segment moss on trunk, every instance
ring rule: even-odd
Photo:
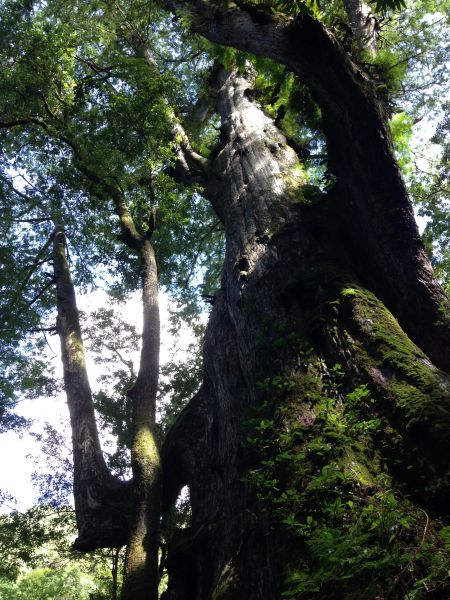
[[[202,599],[351,598],[355,599],[448,597],[450,585],[446,569],[448,532],[442,525],[448,516],[449,481],[445,439],[449,416],[448,376],[438,370],[410,339],[375,292],[358,278],[359,259],[342,239],[340,203],[334,194],[319,198],[311,205],[292,201],[291,186],[284,185],[297,166],[290,153],[273,153],[256,143],[264,132],[272,139],[278,135],[267,117],[261,116],[264,126],[255,131],[244,116],[259,110],[243,92],[249,85],[240,74],[225,79],[219,102],[228,142],[217,158],[216,169],[223,172],[224,191],[217,200],[227,228],[227,246],[221,290],[217,295],[204,344],[204,385],[194,402],[184,410],[163,448],[167,504],[182,485],[189,484],[193,518],[189,532],[174,536],[168,555],[169,586],[165,599]],[[190,564],[188,577],[182,563]]]

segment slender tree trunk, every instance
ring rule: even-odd
[[[131,453],[134,485],[133,511],[132,524],[126,553],[122,594],[122,600],[157,600],[159,580],[158,561],[161,476],[159,453],[155,428],[156,402],[159,368],[160,329],[156,262],[154,252],[150,241],[145,239],[140,248],[144,317],[140,369],[135,383],[128,393],[133,403],[133,436]]]
[[[221,182],[220,190],[209,189],[214,206],[225,222],[227,242],[221,289],[212,312],[204,344],[204,381],[200,392],[180,416],[164,444],[165,507],[174,501],[181,485],[189,485],[192,508],[192,528],[173,537],[168,554],[169,587],[164,597],[171,600],[237,599],[264,600],[286,594],[290,597],[379,598],[403,598],[422,574],[422,555],[409,553],[409,570],[399,573],[401,562],[398,558],[408,545],[420,547],[425,512],[447,515],[449,493],[446,448],[450,422],[449,381],[411,341],[377,295],[379,289],[378,276],[361,278],[358,252],[344,242],[350,217],[340,197],[343,189],[312,202],[302,195],[302,167],[280,131],[250,98],[251,81],[235,73],[224,73],[217,103],[226,143],[212,168]],[[397,520],[410,518],[415,533],[402,533],[391,548],[382,525],[363,528],[367,507],[393,518],[384,503],[391,488],[398,507]],[[360,538],[377,554],[378,570],[374,575],[361,559]],[[346,507],[330,521],[329,513],[336,499]],[[303,582],[321,587],[321,596],[310,595]],[[343,535],[327,549],[325,542],[340,531]],[[402,494],[408,494],[416,504],[402,504]],[[395,269],[384,273],[385,281],[398,276]],[[357,564],[351,573],[335,565]],[[328,551],[344,554],[334,563]],[[361,170],[369,169],[371,158],[367,156]]]
[[[211,316],[204,345],[204,382],[197,396],[182,413],[164,444],[164,508],[173,503],[182,485],[189,484],[192,507],[192,526],[171,539],[166,565],[170,576],[166,599],[264,600],[282,596],[308,598],[318,590],[324,597],[365,599],[405,597],[431,568],[429,555],[438,555],[438,517],[448,515],[449,484],[447,436],[450,419],[448,376],[438,368],[450,370],[450,335],[447,298],[435,280],[420,240],[405,187],[394,159],[385,106],[374,83],[352,60],[324,27],[305,14],[294,20],[281,18],[254,7],[219,9],[202,2],[170,2],[176,9],[189,7],[197,16],[192,28],[213,41],[268,56],[288,66],[308,85],[321,108],[330,164],[338,182],[331,194],[310,201],[302,193],[302,166],[277,127],[251,100],[251,80],[238,73],[222,73],[218,101],[225,145],[204,178],[205,163],[183,146],[177,166],[188,179],[198,170],[207,184],[206,192],[226,228],[227,244],[221,286]],[[137,232],[119,190],[113,196],[122,227],[122,240],[141,254],[144,289],[143,359],[138,379],[130,394],[134,404],[133,457],[133,513],[126,559],[123,600],[157,598],[157,549],[160,466],[154,434],[154,397],[157,381],[157,333],[156,270],[149,240]],[[86,459],[106,481],[93,431],[86,429]],[[66,381],[85,381],[71,341],[65,360],[72,370]],[[91,423],[88,393],[81,403]],[[438,592],[448,596],[449,590],[442,581]],[[432,549],[428,556],[422,551],[425,539]],[[62,329],[66,340],[72,340],[70,328]],[[91,497],[79,495],[91,510]],[[373,553],[365,563],[364,547]]]
[[[109,473],[100,450],[90,389],[84,363],[84,353],[74,291],[63,247],[60,243],[62,232],[58,229],[55,239],[55,277],[58,293],[59,328],[62,342],[66,389],[69,402],[74,440],[75,488],[79,537],[75,545],[77,549],[87,551],[94,548],[127,545],[122,592],[122,600],[151,600],[158,597],[158,572],[159,527],[161,484],[159,454],[155,429],[156,398],[158,381],[160,332],[156,260],[150,240],[155,224],[155,212],[152,208],[146,234],[141,233],[135,224],[122,191],[101,177],[92,169],[84,152],[68,138],[63,138],[72,148],[78,169],[94,184],[106,199],[112,199],[121,229],[120,240],[140,256],[143,295],[143,328],[140,366],[137,380],[128,393],[133,406],[133,435],[131,452],[133,479],[129,483],[119,482]],[[113,525],[109,526],[108,518],[111,511],[117,516]]]
[[[130,486],[112,476],[107,467],[101,449],[96,425],[91,391],[86,370],[85,356],[74,289],[66,256],[67,251],[64,231],[61,226],[57,226],[54,233],[53,252],[53,265],[57,296],[57,329],[60,336],[65,387],[71,422],[72,432],[74,475],[74,496],[78,531],[79,535],[74,545],[76,549],[85,551],[103,547],[119,546],[126,543],[129,520],[129,512]]]
[[[79,536],[74,547],[83,551],[101,547],[112,547],[127,544],[122,595],[123,600],[150,600],[158,597],[158,556],[161,476],[159,454],[155,429],[156,397],[158,381],[160,332],[156,260],[150,240],[144,237],[138,240],[141,261],[142,293],[144,318],[140,364],[137,380],[128,393],[133,405],[132,482],[125,483],[113,477],[106,465],[100,446],[91,393],[86,370],[84,350],[74,289],[66,256],[66,243],[63,228],[58,226],[54,234],[53,259],[57,296],[58,317],[57,326],[61,341],[65,385],[71,419],[74,459],[74,494]]]
[[[111,550],[111,576],[112,580],[111,585],[111,600],[118,600],[118,577],[119,567],[120,549],[116,548]]]

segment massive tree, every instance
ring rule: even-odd
[[[372,598],[447,598],[450,590],[447,571],[449,478],[448,461],[450,338],[449,301],[434,275],[418,231],[408,193],[396,159],[390,126],[395,68],[412,58],[413,43],[384,31],[379,16],[359,3],[249,2],[198,2],[135,3],[50,2],[41,7],[12,2],[4,7],[11,29],[1,48],[12,55],[2,76],[4,116],[0,122],[8,166],[2,176],[6,196],[15,199],[7,230],[22,243],[30,229],[18,232],[17,220],[44,224],[44,234],[33,233],[32,263],[8,304],[11,328],[18,337],[25,326],[14,319],[13,302],[22,301],[34,310],[28,318],[32,325],[52,303],[44,288],[42,309],[24,291],[47,257],[50,239],[66,387],[73,429],[76,503],[80,550],[128,544],[123,598],[157,598],[157,544],[160,513],[166,537],[162,565],[168,572],[167,599]],[[133,406],[132,481],[123,484],[109,472],[102,456],[84,364],[81,334],[61,224],[69,223],[81,255],[75,266],[83,276],[83,257],[94,267],[107,252],[128,282],[137,254],[143,283],[144,326],[140,371],[128,395]],[[203,344],[203,370],[200,388],[173,423],[161,447],[162,482],[154,426],[159,332],[153,242],[163,282],[193,306],[188,290],[196,260],[211,257],[204,292],[213,306]],[[172,509],[183,486],[189,486],[192,515],[188,528],[170,526]],[[379,2],[376,9],[404,9],[406,35],[414,24],[401,2]],[[214,281],[216,261],[223,232],[226,243],[219,277]],[[428,3],[418,4],[414,20],[426,26]],[[13,178],[22,171],[30,179],[25,189],[16,188]],[[377,52],[384,34],[396,50]],[[155,230],[154,208],[163,216]]]

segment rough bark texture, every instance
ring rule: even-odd
[[[75,549],[87,551],[97,548],[120,546],[127,542],[129,522],[130,485],[113,477],[107,468],[101,449],[96,425],[91,391],[86,370],[84,350],[74,289],[66,257],[66,242],[63,228],[58,226],[54,231],[53,258],[54,273],[57,295],[57,327],[61,342],[62,359],[66,394],[71,419],[74,469],[74,495],[78,533],[78,537],[74,544]]]
[[[319,595],[301,590],[301,574],[306,574],[311,586],[326,560],[320,553],[321,545],[308,546],[320,532],[331,535],[325,524],[332,498],[359,507],[335,517],[345,535],[350,535],[349,522],[361,528],[367,505],[383,510],[387,489],[412,497],[413,503],[401,507],[417,524],[424,509],[434,516],[448,514],[449,482],[446,438],[450,421],[449,380],[409,338],[397,321],[408,323],[408,308],[403,307],[405,294],[419,284],[441,293],[431,278],[408,205],[404,204],[403,184],[394,163],[379,182],[381,163],[391,164],[392,154],[387,136],[379,149],[380,131],[373,123],[360,132],[353,127],[363,110],[373,118],[374,98],[364,99],[361,89],[330,96],[327,109],[345,121],[335,124],[326,116],[332,160],[341,177],[335,193],[308,201],[302,194],[302,168],[286,140],[247,92],[252,83],[236,73],[223,74],[217,102],[226,143],[211,169],[221,183],[220,194],[208,189],[215,208],[225,223],[227,242],[221,289],[214,305],[204,344],[204,381],[200,392],[180,416],[163,447],[164,507],[171,505],[183,485],[189,485],[192,508],[191,528],[174,535],[168,554],[169,587],[163,598],[170,600],[276,599],[284,592],[290,597],[402,598],[421,575],[422,558],[413,553],[407,574],[393,558],[374,573],[363,569],[322,580]],[[322,64],[321,78],[329,77],[328,85],[343,85],[339,77],[348,77],[324,47],[309,50],[318,53]],[[428,279],[416,285],[407,270],[411,261]],[[344,157],[335,153],[351,133],[355,136]],[[377,144],[382,157],[367,152],[365,136]],[[404,543],[420,547],[423,528]],[[439,351],[439,364],[448,365],[444,342]],[[352,424],[355,417],[367,425],[364,432]],[[342,244],[351,229],[355,244]],[[438,346],[445,338],[435,326]],[[380,208],[388,193],[390,208]],[[444,599],[448,586],[434,597]],[[427,520],[424,536],[434,527]],[[398,226],[402,239],[392,238]],[[395,317],[382,301],[388,299]],[[361,257],[371,261],[362,269]],[[392,257],[386,265],[388,248]]]
[[[146,236],[137,232],[123,197],[118,194],[115,199],[122,230],[121,238],[134,250],[138,249],[141,261],[143,313],[143,330],[139,373],[135,383],[128,393],[133,405],[133,435],[131,452],[133,479],[126,483],[112,476],[105,462],[100,446],[91,393],[85,363],[85,357],[75,293],[66,257],[66,245],[63,227],[57,227],[54,235],[53,258],[58,314],[57,326],[61,341],[65,388],[70,412],[73,441],[74,483],[74,494],[78,533],[74,548],[82,551],[127,545],[122,592],[122,600],[152,600],[158,597],[159,572],[158,568],[159,524],[161,497],[160,461],[155,429],[156,396],[158,383],[160,331],[157,270],[154,252],[150,240],[153,228],[149,229]]]
[[[85,552],[97,548],[127,545],[122,593],[122,600],[157,599],[159,578],[158,569],[159,524],[161,489],[160,462],[155,430],[155,405],[158,381],[160,332],[156,261],[152,245],[147,237],[137,234],[124,203],[117,208],[122,223],[123,237],[133,249],[139,248],[143,291],[143,304],[144,320],[139,373],[135,383],[128,393],[133,405],[132,480],[126,483],[113,477],[106,465],[100,446],[91,393],[85,363],[85,358],[75,294],[66,257],[66,245],[63,227],[57,227],[54,235],[53,258],[58,314],[57,326],[61,341],[65,388],[70,412],[73,441],[74,475],[74,494],[78,533],[74,548]]]
[[[378,22],[370,7],[366,3],[359,0],[344,0],[345,9],[349,18],[349,22],[352,29],[357,40],[359,47],[370,50],[371,52],[376,53],[378,49]]]
[[[306,82],[321,108],[330,164],[338,182],[330,194],[306,198],[303,192],[303,171],[297,157],[271,119],[251,100],[251,74],[221,73],[216,108],[222,119],[223,148],[209,167],[191,148],[181,129],[173,128],[178,142],[175,175],[187,181],[198,178],[207,183],[205,192],[225,226],[227,245],[222,277],[204,343],[204,378],[201,390],[181,414],[163,446],[164,510],[174,503],[182,485],[189,485],[193,519],[188,529],[176,532],[169,544],[167,600],[216,600],[332,597],[359,600],[405,598],[419,579],[434,569],[433,598],[448,598],[450,591],[439,570],[438,518],[448,518],[449,484],[447,434],[450,423],[449,382],[450,356],[449,302],[434,278],[423,249],[406,191],[394,157],[385,107],[375,85],[324,27],[305,14],[295,19],[274,16],[255,6],[220,10],[200,1],[167,3],[176,9],[190,8],[194,29],[212,41],[271,57],[286,65]],[[123,600],[156,598],[160,466],[154,435],[154,403],[157,381],[157,322],[156,269],[149,237],[138,233],[120,191],[101,188],[113,198],[122,229],[122,241],[141,254],[144,289],[144,328],[141,370],[130,395],[134,404],[133,478],[134,491]],[[123,499],[129,488],[117,485],[105,468],[96,435],[73,293],[60,247],[55,241],[55,269],[66,384],[73,408],[75,475],[79,509],[81,530],[107,524],[117,496]],[[127,521],[120,516],[110,537],[115,540]],[[364,560],[364,547],[370,548],[370,560]],[[106,489],[109,507],[101,502]]]
[[[384,104],[377,91],[376,85],[351,59],[333,35],[321,24],[306,14],[301,14],[295,19],[274,15],[256,7],[219,9],[200,1],[194,2],[170,2],[174,10],[188,10],[193,17],[193,29],[211,41],[268,57],[288,66],[310,89],[322,111],[324,128],[328,144],[329,164],[338,181],[338,195],[352,252],[359,257],[358,272],[362,279],[370,272],[370,284],[400,322],[408,334],[440,369],[450,370],[450,304],[442,289],[436,281],[422,245],[407,192],[396,162]]]

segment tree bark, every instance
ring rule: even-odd
[[[366,49],[375,54],[378,49],[378,22],[370,7],[366,3],[359,0],[344,0],[344,6],[348,16],[350,25],[356,38],[358,45],[361,49]]]
[[[221,183],[220,192],[209,188],[213,203],[225,224],[227,241],[221,288],[214,305],[204,343],[204,381],[200,392],[182,413],[163,445],[164,507],[171,505],[183,485],[189,485],[192,508],[191,528],[175,534],[168,551],[169,587],[163,598],[173,600],[245,598],[263,600],[289,594],[295,598],[295,575],[306,570],[312,582],[326,559],[308,548],[309,538],[301,531],[317,522],[316,532],[325,531],[330,497],[359,507],[343,515],[340,525],[343,532],[353,517],[358,528],[368,504],[380,510],[387,484],[400,497],[406,493],[415,501],[410,517],[419,523],[421,510],[433,511],[433,515],[447,515],[449,494],[446,432],[450,423],[449,380],[408,337],[378,296],[379,275],[361,277],[360,258],[351,245],[343,244],[351,215],[345,212],[347,187],[311,202],[302,195],[302,168],[285,138],[247,93],[252,83],[238,73],[223,73],[217,102],[226,143],[211,168]],[[410,574],[395,578],[399,568],[394,559],[369,581],[363,564],[358,575],[322,582],[321,595],[336,598],[403,598],[420,575],[421,559],[412,557]],[[359,398],[358,417],[375,429],[362,435],[352,428],[354,394],[371,398],[366,404]],[[357,166],[367,174],[371,158],[365,157]],[[395,267],[389,277],[398,277]]]
[[[420,238],[409,198],[395,158],[384,101],[378,93],[377,86],[348,55],[333,35],[321,24],[304,12],[295,19],[271,14],[264,9],[247,5],[245,9],[221,9],[202,2],[173,1],[169,4],[176,11],[189,13],[193,21],[192,29],[213,42],[269,57],[289,67],[310,89],[322,112],[324,129],[327,139],[330,168],[337,178],[338,197],[347,233],[345,241],[352,253],[359,256],[358,275],[371,286],[394,314],[409,335],[440,369],[450,370],[450,302],[435,279]]]
[[[112,476],[105,462],[100,446],[90,388],[85,363],[85,358],[75,294],[66,257],[66,243],[63,228],[57,225],[54,235],[53,258],[58,314],[57,327],[61,342],[65,386],[71,419],[74,461],[74,494],[78,533],[74,548],[84,552],[103,547],[117,547],[127,544],[122,592],[122,600],[157,599],[159,582],[158,561],[161,476],[159,453],[155,429],[156,397],[158,384],[160,331],[156,259],[150,240],[151,230],[146,238],[128,227],[129,214],[124,203],[118,210],[122,221],[123,236],[133,248],[138,247],[141,260],[143,319],[142,345],[139,372],[135,383],[128,393],[133,405],[133,435],[131,452],[133,479],[126,483]]]
[[[182,485],[189,485],[193,520],[189,529],[174,533],[165,563],[169,574],[168,600],[249,598],[308,597],[299,575],[316,584],[322,571],[320,594],[336,598],[404,598],[422,576],[426,557],[419,551],[427,535],[435,540],[439,517],[448,517],[449,481],[446,438],[450,422],[449,377],[438,369],[450,370],[450,340],[447,298],[434,278],[421,243],[406,190],[394,158],[385,105],[374,83],[350,58],[329,31],[305,13],[294,19],[276,17],[256,7],[219,9],[200,1],[168,3],[195,16],[193,28],[212,41],[273,58],[303,78],[321,108],[331,168],[338,181],[332,193],[310,200],[302,194],[303,168],[282,133],[251,99],[251,74],[221,73],[217,107],[222,120],[224,147],[210,167],[183,142],[179,145],[177,174],[189,181],[200,173],[208,195],[226,230],[227,245],[220,290],[215,301],[204,344],[204,381],[199,393],[182,413],[164,443],[164,509],[173,503]],[[134,487],[132,524],[126,559],[123,600],[156,598],[160,463],[154,436],[154,396],[158,374],[153,365],[129,393],[135,403],[132,458]],[[145,327],[156,320],[156,272],[150,240],[136,231],[120,192],[113,196],[121,222],[123,241],[142,255],[144,290],[144,357],[156,357],[156,332]],[[342,573],[312,542],[319,533],[330,535],[331,498],[346,506],[334,517],[335,529],[349,535],[356,530],[371,549],[389,554],[389,561],[378,560],[375,576],[347,547],[342,564],[359,564],[353,574]],[[382,525],[364,529],[365,508],[414,524],[387,541]],[[101,463],[95,443],[88,456],[93,465]],[[427,518],[425,528],[419,526],[422,512]],[[442,584],[439,591],[448,597],[449,589]]]
[[[103,547],[116,547],[125,544],[128,536],[129,518],[130,485],[113,477],[106,465],[100,445],[95,419],[91,390],[86,369],[85,357],[75,293],[66,256],[66,238],[62,226],[56,226],[53,239],[53,265],[57,296],[57,328],[60,338],[65,387],[71,422],[72,432],[74,475],[74,496],[77,521],[78,537],[74,544],[75,549],[87,551]]]

